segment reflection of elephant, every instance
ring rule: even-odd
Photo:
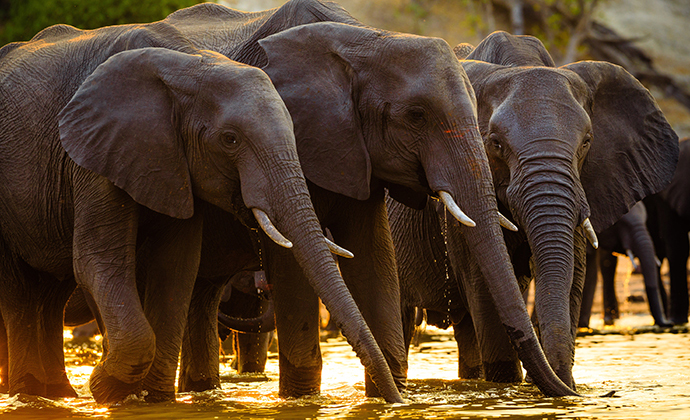
[[[214,52],[197,50],[166,23],[126,25],[83,31],[64,25],[51,26],[27,42],[8,44],[0,50],[0,247],[2,253],[0,306],[9,348],[9,391],[56,397],[76,395],[66,377],[62,352],[62,309],[76,283],[92,294],[105,330],[103,360],[94,368],[89,386],[97,402],[113,402],[144,389],[150,399],[172,398],[179,351],[188,307],[200,258],[203,212],[194,210],[213,205],[233,213],[245,223],[255,226],[252,212],[259,219],[271,218],[279,229],[294,241],[294,251],[319,283],[349,308],[353,307],[316,219],[297,157],[290,115],[264,71],[234,62]],[[364,358],[381,355],[360,316],[357,326],[341,317],[348,326],[362,334],[360,353]]]
[[[309,183],[311,196],[323,227],[329,229],[336,241],[354,253],[356,258],[340,261],[340,270],[386,358],[399,388],[403,388],[407,372],[399,306],[399,287],[384,198],[384,186],[396,198],[416,207],[424,205],[428,194],[441,196],[451,207],[454,198],[476,225],[465,234],[491,284],[503,283],[511,271],[499,225],[499,221],[488,164],[477,127],[474,102],[470,84],[448,44],[439,39],[400,34],[364,27],[336,5],[312,0],[292,0],[280,8],[260,13],[243,13],[212,4],[198,5],[173,14],[166,19],[199,47],[211,49],[248,64],[265,68],[293,117],[300,161]],[[279,343],[280,396],[297,396],[316,393],[320,388],[321,366],[317,296],[290,254],[271,246],[264,249],[264,268],[273,287]],[[207,281],[207,286],[196,290],[183,351],[180,378],[180,390],[201,390],[219,386],[217,353],[207,345],[215,336],[212,308],[219,297]],[[512,330],[515,344],[527,360],[549,374],[517,288],[495,287],[495,300],[506,303],[500,307],[503,322]],[[366,382],[367,394],[384,393],[376,377],[367,369]],[[544,388],[550,395],[571,392],[551,373],[552,384]],[[220,278],[222,273],[217,270],[201,276]],[[343,330],[350,343],[359,338]],[[467,224],[474,223],[454,210]],[[330,304],[324,299],[330,313],[335,316]],[[196,324],[205,322],[209,328],[201,328]],[[206,331],[206,339],[195,334]],[[310,23],[327,20],[340,22]]]
[[[615,277],[617,262],[617,257],[613,253],[627,254],[632,259],[634,255],[638,258],[644,281],[648,304],[656,325],[665,326],[670,325],[665,315],[666,292],[660,278],[653,241],[646,226],[647,216],[646,208],[642,202],[638,202],[612,226],[599,233],[599,250],[587,249],[587,268],[578,327],[588,327],[593,299],[600,269],[602,275],[603,287],[604,319],[606,325],[613,325],[613,319],[618,317],[618,303],[615,293]]]
[[[670,184],[660,193],[644,199],[649,213],[648,226],[654,240],[657,256],[662,260],[666,257],[669,266],[670,288],[669,311],[670,322],[676,325],[681,325],[688,322],[689,299],[688,294],[687,264],[690,253],[690,246],[687,235],[690,231],[690,138],[686,138],[680,141],[680,153],[676,171]]]
[[[571,371],[574,358],[574,343],[584,278],[586,237],[596,242],[594,230],[600,231],[614,222],[641,198],[662,188],[671,179],[677,156],[677,137],[647,90],[622,68],[605,62],[580,62],[556,68],[548,52],[536,38],[496,32],[488,37],[462,62],[477,96],[479,125],[488,155],[500,208],[506,209],[521,228],[518,232],[505,232],[505,238],[521,288],[525,288],[534,275],[536,283],[536,303],[541,341],[550,364],[564,382],[574,388]],[[409,238],[425,238],[424,251],[398,251],[398,261],[402,284],[425,283],[407,305],[425,306],[413,300],[418,297],[445,299],[444,292],[452,293],[450,316],[456,323],[456,338],[467,350],[462,357],[463,371],[476,376],[484,367],[486,379],[516,381],[522,379],[522,372],[489,296],[492,285],[487,287],[467,250],[466,237],[456,232],[455,224],[440,218],[440,227],[435,209],[427,209],[425,214],[405,217],[426,220],[425,228],[414,228],[406,220],[390,221],[401,246],[410,244]],[[434,285],[423,277],[436,275],[445,278],[446,265],[460,284]],[[434,287],[436,296],[424,296]],[[429,257],[420,261],[423,252]],[[444,254],[447,240],[447,260]]]

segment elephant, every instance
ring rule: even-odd
[[[638,257],[644,281],[648,304],[656,326],[667,327],[671,325],[666,316],[667,295],[660,277],[658,262],[652,238],[647,228],[647,213],[644,203],[640,201],[633,206],[629,212],[624,215],[613,225],[598,234],[599,244],[598,250],[588,249],[586,257],[586,271],[582,302],[578,324],[579,328],[588,328],[593,298],[598,278],[598,272],[601,271],[603,286],[604,320],[606,325],[613,325],[614,321],[619,316],[618,304],[615,293],[615,277],[617,262],[617,257],[613,253],[627,254],[633,260],[634,256]]]
[[[230,335],[233,345],[235,358],[232,363],[233,367],[240,373],[259,373],[264,372],[267,359],[267,353],[275,330],[274,303],[263,271],[244,271],[235,275],[225,287],[218,312],[219,332],[222,341]]]
[[[364,26],[338,5],[314,0],[291,0],[279,8],[251,14],[208,3],[177,11],[163,20],[178,29],[195,47],[211,50],[266,71],[289,110],[294,123],[298,154],[322,229],[329,229],[336,242],[353,252],[355,259],[338,259],[341,273],[386,359],[398,389],[405,389],[407,363],[399,304],[399,285],[383,190],[408,205],[422,208],[430,197],[444,201],[462,223],[473,253],[493,288],[503,324],[510,330],[514,345],[536,377],[535,381],[547,395],[575,394],[556,377],[544,358],[516,284],[498,288],[513,276],[501,230],[489,165],[477,125],[474,91],[448,43],[440,39],[392,32]],[[319,393],[322,363],[319,348],[318,298],[291,254],[270,243],[262,249],[262,266],[273,289],[279,349],[279,396],[296,397]],[[182,350],[179,390],[200,391],[219,387],[218,354],[211,345],[216,339],[215,310],[222,288],[213,281],[197,281]],[[367,396],[386,395],[372,373],[365,367],[365,387]],[[222,279],[233,273],[210,263],[208,273],[200,273],[199,278]],[[208,247],[219,252],[209,260],[224,261],[223,246]],[[358,339],[346,333],[349,341]]]
[[[472,51],[465,58],[461,53],[459,58],[476,94],[479,126],[490,164],[499,210],[518,226],[518,231],[504,230],[504,236],[517,280],[523,291],[534,276],[536,284],[535,308],[538,320],[537,329],[548,361],[560,379],[574,390],[572,372],[574,345],[584,280],[586,242],[597,244],[596,232],[600,232],[621,217],[635,202],[662,189],[671,180],[678,156],[677,136],[650,94],[636,79],[620,67],[604,62],[582,61],[557,68],[542,43],[533,36],[516,36],[500,31],[489,35],[474,50],[465,44],[455,48],[457,52]],[[420,212],[390,201],[389,216],[399,266],[402,308],[409,332],[414,307],[431,308],[450,318],[460,347],[459,372],[462,377],[483,377],[492,381],[521,381],[523,377],[518,358],[509,343],[510,330],[503,329],[496,313],[499,305],[491,299],[492,285],[473,260],[466,236],[438,206],[432,204]]]
[[[687,263],[690,252],[688,237],[690,230],[690,138],[684,138],[679,142],[680,152],[677,167],[670,184],[661,192],[646,198],[644,202],[649,214],[647,226],[653,238],[656,254],[660,260],[667,259],[669,267],[670,289],[668,314],[672,325],[682,325],[688,323],[688,311],[689,305],[687,271]]]
[[[383,356],[341,277],[317,219],[298,158],[291,115],[265,72],[211,51],[196,48],[172,26],[164,22],[114,26],[85,31],[66,25],[49,26],[30,41],[6,44],[0,51],[0,249],[2,255],[0,307],[8,357],[7,391],[53,397],[76,397],[65,373],[62,349],[62,311],[76,284],[92,295],[104,333],[104,355],[90,376],[90,390],[97,403],[116,403],[131,394],[145,393],[147,401],[174,400],[176,370],[187,314],[200,262],[206,208],[220,209],[243,225],[241,241],[260,227],[291,250],[340,323],[367,367],[397,392],[389,399],[400,399]]]

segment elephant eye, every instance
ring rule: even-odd
[[[415,125],[423,125],[426,121],[426,114],[424,110],[420,108],[413,108],[407,112],[407,117],[410,122]]]
[[[489,140],[488,142],[491,149],[497,153],[501,153],[502,149],[502,145],[499,138],[498,134],[492,132],[489,136]]]
[[[589,132],[587,133],[586,133],[583,139],[583,147],[587,147],[590,145],[592,138],[592,134],[593,133]]]
[[[237,133],[232,132],[228,132],[223,134],[223,140],[225,144],[230,145],[236,145],[239,141],[239,139]]]

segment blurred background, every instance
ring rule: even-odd
[[[339,0],[340,4],[362,22],[377,28],[443,38],[452,46],[464,41],[476,45],[485,36],[495,30],[505,30],[515,34],[531,34],[542,40],[559,65],[585,59],[609,61],[623,66],[649,88],[680,137],[690,137],[690,4],[690,0],[375,0]],[[172,11],[201,2],[196,0],[0,0],[0,46],[9,42],[28,40],[40,30],[55,23],[66,23],[85,30],[113,24],[149,22],[162,19]],[[217,0],[220,4],[246,11],[258,11],[281,6],[287,0]]]

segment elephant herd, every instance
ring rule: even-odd
[[[268,280],[279,341],[280,397],[296,397],[320,392],[322,362],[319,347],[319,302],[320,298],[364,365],[366,395],[401,403],[407,377],[407,357],[416,306],[453,325],[459,348],[459,375],[496,381],[523,381],[522,367],[545,396],[578,395],[572,375],[575,336],[585,280],[587,241],[597,247],[597,234],[614,223],[639,201],[664,189],[672,180],[679,152],[678,138],[648,91],[623,68],[604,62],[580,62],[558,67],[537,38],[494,32],[475,48],[465,44],[453,50],[444,40],[368,28],[335,3],[312,0],[291,0],[279,8],[251,14],[208,3],[176,11],[160,22],[81,30],[65,25],[50,26],[29,41],[10,43],[0,51],[0,392],[33,394],[53,398],[76,396],[65,372],[62,337],[65,304],[79,286],[103,331],[103,356],[90,377],[90,390],[97,403],[114,403],[136,393],[153,402],[175,399],[175,393],[220,388],[217,314],[226,283],[241,272],[264,270]],[[536,332],[521,294],[532,278],[536,285]]]

